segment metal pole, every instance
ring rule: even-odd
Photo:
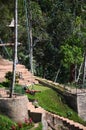
[[[17,51],[18,37],[18,0],[14,0],[15,6],[15,15],[14,13],[15,17],[14,23],[15,29],[15,40],[14,53],[13,66],[13,73],[12,84],[10,94],[10,96],[11,98],[14,92],[15,82],[16,74],[16,70],[17,56]]]

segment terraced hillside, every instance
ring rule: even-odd
[[[20,78],[19,79],[19,84],[22,85],[29,85],[34,83],[37,84],[38,82],[35,78],[27,68],[24,67],[26,66],[19,64],[17,64],[16,67],[16,73],[18,73]],[[7,60],[0,57],[0,82],[3,82],[5,80],[5,76],[8,71],[12,71],[13,63],[12,61]]]

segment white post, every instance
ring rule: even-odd
[[[13,66],[13,76],[11,89],[10,96],[11,98],[14,92],[15,82],[16,74],[16,70],[17,56],[17,51],[18,37],[18,0],[15,0],[15,15],[14,24],[15,28],[15,32],[14,36],[15,34],[15,39],[14,52]]]
[[[30,66],[31,72],[34,76],[33,65],[33,46],[32,35],[32,31],[31,20],[32,18],[30,10],[30,0],[28,0],[28,11],[29,17],[28,15],[29,28],[29,35],[30,41],[29,39],[30,43],[29,42],[30,46]]]

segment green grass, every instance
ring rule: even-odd
[[[0,116],[0,130],[10,130],[12,125],[17,125],[15,123],[11,121],[8,117],[1,115]]]
[[[70,107],[67,106],[69,105],[67,105],[65,100],[62,96],[52,89],[47,87],[46,85],[46,87],[41,85],[35,85],[34,88],[36,90],[41,90],[41,93],[37,93],[33,96],[29,94],[28,93],[28,98],[31,99],[37,99],[40,106],[47,110],[48,111],[49,111],[53,113],[57,114],[61,116],[66,117],[73,120],[77,122],[79,122],[85,125],[86,125],[86,121],[85,123],[80,117],[78,117],[77,113],[73,111]]]
[[[21,130],[19,129],[24,130],[31,130],[29,129],[34,128],[34,123],[26,125],[28,124],[24,123],[16,123],[12,121],[12,120],[7,117],[3,115],[0,115],[0,130]],[[13,129],[14,126],[15,129]],[[21,126],[23,127],[18,127]],[[19,126],[19,124],[20,124],[20,125]]]

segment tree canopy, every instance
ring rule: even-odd
[[[31,18],[30,20],[32,28],[33,49],[33,55],[34,73],[35,75],[43,77],[54,81],[56,77],[57,73],[58,73],[58,77],[56,80],[58,82],[69,82],[70,74],[70,67],[72,64],[77,65],[77,71],[83,61],[83,57],[85,48],[86,36],[86,4],[85,0],[30,0],[30,9],[29,8],[27,3],[28,12],[29,9],[31,14]],[[19,27],[18,31],[19,35],[18,39],[22,44],[22,45],[18,47],[18,55],[19,61],[20,63],[25,64],[28,69],[30,68],[29,61],[29,56],[28,43],[27,38],[28,40],[26,17],[25,8],[25,4],[24,0],[18,0],[18,15]],[[9,25],[11,21],[14,16],[14,1],[8,0],[6,1],[0,0],[0,6],[1,4],[0,13],[0,37],[3,41],[4,42],[10,42],[13,36],[12,31],[7,25]],[[7,48],[9,51],[10,55],[12,55],[12,48],[8,47]],[[3,56],[6,57],[4,50],[3,52]],[[0,48],[1,52],[3,49],[1,46]],[[28,0],[26,0],[28,4]],[[60,69],[59,74],[58,72]]]

